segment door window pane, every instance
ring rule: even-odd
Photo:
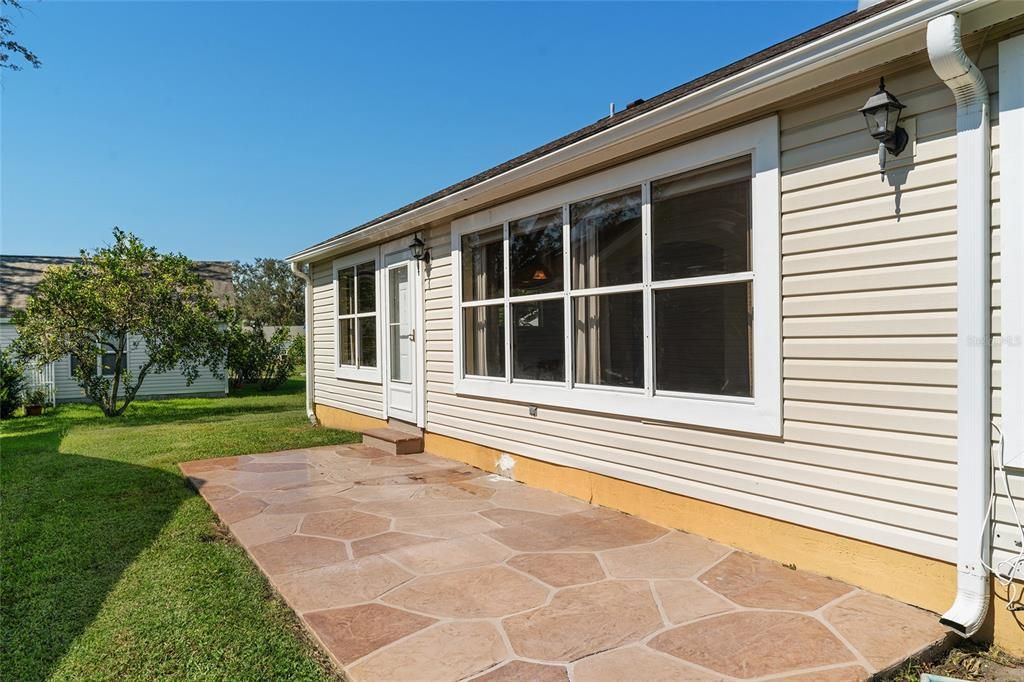
[[[464,321],[464,345],[465,373],[469,375],[495,377],[505,377],[504,340],[505,336],[504,305],[488,305],[463,309]]]
[[[655,308],[656,388],[662,390],[734,396],[752,396],[751,307],[751,286],[749,282],[702,286],[656,291],[654,301]]]
[[[354,268],[347,268],[338,271],[338,315],[344,315],[353,314],[355,311],[355,272]]]
[[[377,367],[376,330],[376,316],[369,316],[357,318],[357,327],[359,338],[359,365],[362,367]]]
[[[375,265],[373,261],[362,264],[358,266],[356,275],[358,282],[358,313],[371,313],[376,311],[375,293]]]
[[[504,293],[504,268],[503,227],[500,226],[461,236],[463,301],[483,300],[503,297]]]
[[[513,304],[511,310],[513,325],[513,378],[563,382],[565,378],[564,309],[564,300],[560,298],[555,300]]]
[[[748,271],[750,267],[751,194],[751,157],[743,158],[652,183],[652,225],[651,230],[653,279],[662,280]]]
[[[389,285],[389,321],[390,372],[392,381],[411,382],[411,341],[409,337],[411,329],[411,300],[409,288],[408,267],[402,266],[388,271]]]
[[[561,208],[541,214],[510,222],[509,265],[512,295],[525,295],[563,290],[563,221]]]
[[[644,384],[643,345],[643,310],[642,295],[639,291],[621,294],[584,296],[573,299],[575,383],[642,388]]]
[[[339,321],[339,365],[355,366],[355,318],[344,319]]]
[[[570,208],[570,232],[572,275],[572,285],[575,289],[626,284],[640,282],[642,275],[642,245],[641,190],[637,188],[572,204]]]

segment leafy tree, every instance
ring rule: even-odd
[[[11,56],[19,56],[35,68],[40,68],[41,60],[32,52],[14,39],[14,25],[8,14],[8,9],[21,10],[22,6],[20,0],[0,0],[0,7],[2,11],[0,15],[0,68],[6,68],[14,71],[21,70],[21,65],[10,62]]]
[[[251,263],[235,262],[233,266],[233,283],[236,299],[236,306],[243,319],[267,325],[284,326],[303,324],[304,315],[304,291],[302,281],[292,274],[287,263],[280,260],[268,258],[257,258]]]
[[[197,378],[201,367],[210,366],[218,376],[224,359],[220,325],[221,313],[206,281],[196,273],[194,264],[182,254],[162,254],[136,237],[115,227],[113,244],[90,253],[83,251],[80,263],[48,270],[25,308],[12,316],[20,334],[12,346],[23,359],[49,363],[70,354],[74,376],[88,398],[99,405],[107,416],[119,416],[134,399],[147,376],[153,372],[180,371],[190,385]],[[127,366],[128,352],[145,344],[144,362],[134,371]]]
[[[23,404],[23,396],[26,386],[26,381],[22,365],[6,351],[0,350],[0,419],[7,419],[13,416],[15,410]]]

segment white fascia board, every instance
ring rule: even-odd
[[[450,215],[467,211],[560,176],[579,171],[602,161],[602,153],[612,146],[620,147],[634,138],[741,98],[748,99],[755,94],[767,94],[765,104],[786,95],[782,91],[773,96],[767,90],[793,79],[809,76],[881,46],[894,43],[916,32],[922,32],[930,19],[952,12],[974,13],[965,17],[964,34],[1021,13],[1021,8],[994,0],[921,0],[901,4],[718,81],[662,106],[447,196],[394,217],[338,237],[289,256],[287,261],[310,262],[343,251],[391,238]],[[829,73],[829,81],[863,70],[868,66],[855,60],[847,68]],[[996,11],[984,17],[973,11],[985,7],[994,7]],[[901,45],[890,58],[894,59],[907,53]],[[923,36],[918,49],[924,50]]]

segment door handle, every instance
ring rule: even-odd
[[[415,342],[415,329],[411,328],[408,335],[408,340],[409,338],[410,342]]]

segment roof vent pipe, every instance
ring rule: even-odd
[[[988,612],[990,597],[988,572],[990,524],[988,507],[991,491],[991,467],[990,250],[990,161],[989,94],[983,75],[965,53],[961,43],[959,14],[951,13],[932,19],[927,26],[927,49],[933,69],[954,95],[956,104],[957,162],[957,443],[958,472],[957,515],[957,594],[952,606],[939,621],[964,638],[978,632]]]

